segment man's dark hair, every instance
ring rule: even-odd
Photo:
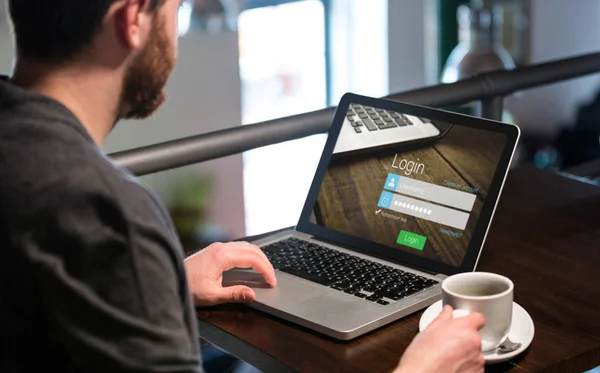
[[[11,17],[15,34],[17,50],[20,56],[48,60],[67,60],[86,48],[101,29],[102,23],[105,16],[114,0],[9,0],[9,13]],[[152,10],[160,6],[164,0],[150,0]]]

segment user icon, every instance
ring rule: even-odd
[[[389,182],[388,185],[389,188],[395,188],[395,181],[396,179],[392,177]]]

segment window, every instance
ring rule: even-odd
[[[325,7],[321,0],[286,1],[248,1],[250,8],[240,14],[238,26],[240,50],[240,71],[242,83],[242,120],[245,125],[320,109],[327,106]],[[296,224],[326,139],[326,135],[317,135],[306,138],[252,150],[244,154],[244,189],[247,235],[257,234]]]

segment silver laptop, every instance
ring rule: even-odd
[[[271,289],[255,271],[237,268],[224,274],[224,286],[244,284],[253,288],[258,298],[250,306],[335,339],[350,340],[422,309],[441,299],[440,282],[453,273],[474,271],[520,134],[516,126],[423,107],[347,93],[340,102],[317,170],[298,223],[294,229],[266,237],[255,242],[265,253],[276,269],[278,285]],[[369,116],[373,125],[386,128],[376,130],[386,134],[396,131],[394,142],[374,143],[365,142],[362,148],[355,148],[357,140],[342,134],[346,128],[368,127],[356,109],[381,117],[381,123]],[[412,131],[405,139],[397,135],[407,124],[396,122],[398,118],[414,121],[411,127],[430,126],[416,137]]]

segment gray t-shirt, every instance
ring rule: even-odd
[[[132,176],[115,165],[96,145],[76,117],[59,102],[17,87],[0,78],[0,372],[201,372],[201,366],[194,310],[186,281],[182,250],[169,216],[157,199]]]

